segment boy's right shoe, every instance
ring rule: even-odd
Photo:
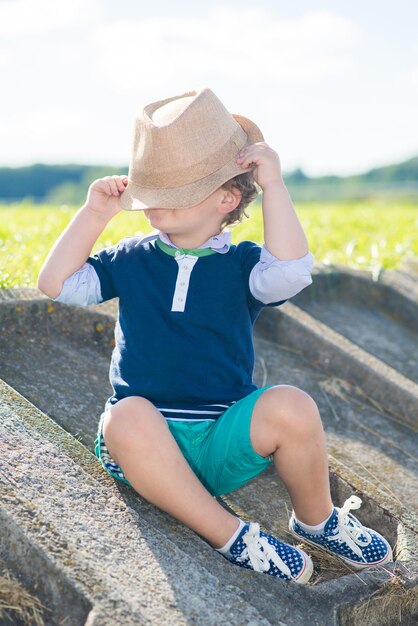
[[[303,584],[308,582],[313,572],[313,565],[309,556],[303,550],[285,543],[272,536],[260,531],[259,523],[244,524],[241,531],[227,553],[221,552],[223,556],[231,562],[242,567],[274,576],[287,581],[292,581]]]

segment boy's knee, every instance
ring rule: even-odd
[[[304,432],[314,430],[322,426],[319,410],[317,404],[311,396],[302,390],[296,387],[288,385],[279,385],[269,389],[264,392],[262,397],[265,401],[266,411],[277,424],[279,428],[287,428]]]
[[[154,406],[150,401],[143,397],[139,396],[130,396],[125,398],[124,398],[111,407],[111,411],[116,417],[123,416],[130,416],[143,415],[149,412],[155,412],[156,410]]]
[[[148,445],[149,439],[153,437],[157,427],[163,419],[151,402],[142,397],[136,396],[121,399],[116,405],[112,406],[106,414],[103,425],[103,435],[106,445],[113,447],[113,449],[120,447],[129,448],[133,445],[137,448],[138,442]]]

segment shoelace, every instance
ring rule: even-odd
[[[355,554],[364,559],[360,546],[365,547],[370,544],[372,540],[371,536],[356,517],[348,512],[351,510],[360,508],[362,501],[359,497],[353,495],[345,501],[338,513],[338,532],[329,539],[336,540],[342,543],[346,543]],[[359,539],[362,534],[366,539]]]
[[[260,527],[258,523],[250,523],[248,531],[242,536],[246,547],[236,561],[244,562],[243,561],[249,560],[254,570],[258,572],[265,572],[269,570],[271,562],[283,573],[290,578],[293,578],[289,568],[275,551],[274,547],[270,545],[265,537],[260,537]]]

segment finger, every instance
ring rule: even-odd
[[[256,160],[257,152],[256,150],[252,149],[252,147],[246,147],[248,148],[243,148],[239,153],[237,158],[237,162],[241,164],[244,167],[248,167],[248,163],[253,162]]]
[[[117,184],[113,176],[109,176],[105,178],[109,186],[110,190],[110,195],[119,196],[119,192]]]
[[[125,189],[128,183],[128,177],[126,176],[114,175],[113,178],[116,183],[118,191],[122,193]]]
[[[268,148],[267,144],[262,142],[258,142],[260,143],[251,144],[242,148],[238,153],[238,157],[247,156],[260,156],[265,153]]]
[[[118,186],[120,191],[123,192],[128,184],[128,176],[124,175],[118,177]]]
[[[104,183],[105,191],[107,195],[112,196],[113,194],[113,192],[111,184],[109,180],[105,180]]]
[[[243,163],[246,157],[246,153],[243,151],[241,151],[238,155],[236,159],[236,162],[239,164],[243,165]]]
[[[251,166],[257,166],[257,160],[255,156],[256,155],[247,154],[237,159],[237,163],[243,168],[248,168]]]

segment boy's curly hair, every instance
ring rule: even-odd
[[[238,189],[241,193],[241,199],[238,205],[234,210],[227,214],[221,225],[223,227],[237,224],[243,220],[244,214],[247,218],[249,217],[245,212],[245,208],[258,196],[258,190],[254,181],[252,172],[250,171],[242,174],[238,175],[224,183],[221,188],[228,190],[234,188]]]

